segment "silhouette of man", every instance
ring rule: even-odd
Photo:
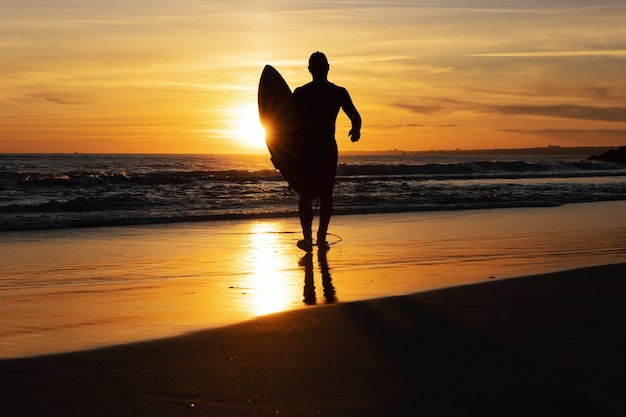
[[[299,173],[301,184],[299,207],[300,220],[304,239],[298,242],[298,247],[307,252],[311,252],[313,244],[312,235],[313,210],[312,205],[314,199],[320,198],[320,216],[317,237],[318,249],[325,250],[329,249],[326,239],[327,232],[332,212],[333,196],[338,156],[337,144],[335,138],[336,121],[340,108],[350,118],[352,127],[348,134],[353,142],[360,140],[361,117],[353,103],[347,90],[328,81],[329,64],[325,55],[319,51],[310,56],[308,69],[312,76],[312,82],[295,89],[294,96],[300,119],[299,156]]]

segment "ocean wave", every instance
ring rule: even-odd
[[[122,183],[133,183],[145,185],[170,184],[182,184],[194,181],[247,181],[270,180],[282,180],[280,174],[275,170],[266,169],[257,171],[237,170],[213,171],[169,171],[148,173],[132,174],[122,171],[117,173],[97,172],[90,172],[46,173],[28,173],[24,172],[16,173],[5,173],[0,178],[6,182],[13,181],[25,186],[94,186],[109,183],[115,184]]]
[[[523,161],[477,161],[471,162],[440,164],[435,163],[411,165],[403,164],[379,164],[353,165],[341,164],[338,168],[338,175],[347,177],[362,176],[368,177],[375,176],[420,176],[445,179],[452,178],[494,178],[498,177],[509,178],[513,175],[520,177],[552,177],[601,175],[614,176],[626,174],[626,167],[618,164],[587,161],[560,163],[531,163]]]
[[[387,177],[410,177],[430,179],[436,178],[442,180],[459,178],[476,179],[484,178],[565,177],[618,176],[626,174],[626,169],[623,165],[604,162],[590,161],[559,163],[531,163],[523,161],[478,161],[472,162],[441,164],[436,163],[420,164],[340,164],[337,170],[338,177],[382,178]],[[72,171],[66,172],[0,172],[0,179],[6,186],[10,183],[36,187],[61,186],[67,187],[78,186],[96,186],[106,184],[138,184],[142,185],[183,184],[195,181],[221,182],[238,181],[282,181],[282,177],[275,169],[245,170],[224,170],[162,171],[142,173],[134,173],[125,171],[115,172]]]
[[[288,216],[297,216],[298,196],[287,185],[278,172],[266,163],[255,162],[245,166],[239,159],[213,157],[208,161],[197,156],[129,156],[117,159],[110,156],[64,157],[21,157],[0,168],[0,231],[124,225]],[[493,160],[478,158],[470,160],[410,160],[405,157],[349,158],[338,166],[335,194],[335,214],[348,214],[385,212],[478,209],[508,207],[552,206],[578,202],[626,199],[626,166],[617,164],[566,159]]]

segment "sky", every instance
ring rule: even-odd
[[[137,153],[234,153],[268,152],[258,131],[257,90],[261,71],[267,63],[279,70],[292,89],[311,80],[306,65],[311,52],[324,51],[330,60],[330,81],[347,88],[363,119],[362,141],[352,144],[347,135],[350,121],[341,113],[337,122],[337,139],[340,151],[351,151],[515,148],[553,146],[626,146],[626,3],[622,0],[453,0],[438,2],[391,1],[199,0],[0,0],[0,153],[28,152]]]

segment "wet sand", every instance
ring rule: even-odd
[[[324,305],[415,293],[436,289],[580,267],[621,262],[626,259],[626,201],[604,203],[576,204],[562,207],[418,213],[379,214],[334,217],[331,224],[331,250],[324,256],[305,257],[295,244],[299,238],[298,220],[293,218],[48,231],[0,234],[0,359],[73,351],[179,335],[187,332],[230,325],[267,314]]]
[[[620,416],[626,414],[626,309],[626,264],[622,263],[444,289],[409,295],[328,305],[269,315],[232,326],[165,339],[77,353],[0,361],[0,396],[3,414],[14,416],[268,416],[387,416],[391,415],[466,416]]]

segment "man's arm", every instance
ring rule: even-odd
[[[344,89],[345,94],[343,99],[342,108],[344,112],[349,118],[352,124],[352,127],[348,134],[351,138],[351,142],[357,142],[360,138],[360,132],[362,120],[360,115],[353,103],[350,96],[348,92]]]

